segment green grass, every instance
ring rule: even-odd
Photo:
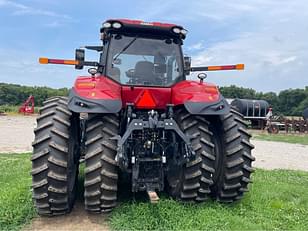
[[[30,168],[30,154],[0,154],[0,230],[18,230],[25,224],[30,221],[35,214],[32,202],[30,188],[31,183]]]
[[[0,105],[0,112],[4,112],[6,113],[13,114],[18,113],[19,106],[18,108],[18,106],[6,105]]]
[[[258,169],[253,176],[254,182],[251,186],[251,191],[247,194],[241,202],[230,205],[224,205],[211,201],[201,204],[186,204],[169,199],[167,195],[162,195],[160,202],[157,204],[150,204],[143,194],[137,194],[135,201],[128,193],[129,189],[123,190],[120,196],[120,205],[111,213],[108,221],[112,230],[308,230],[308,172],[282,170],[268,171]],[[0,154],[0,230],[18,230],[30,221],[35,214],[31,198],[30,188],[31,180],[29,173],[31,166],[29,159],[29,154]],[[82,191],[78,197],[82,198]]]
[[[223,205],[216,202],[209,202],[202,204],[185,204],[171,200],[164,196],[158,204],[151,204],[143,200],[131,201],[124,201],[112,214],[110,220],[112,229],[117,230],[308,230],[308,172],[280,170],[271,171],[257,170],[254,176],[254,184],[252,184],[251,191],[247,194],[241,202],[230,205]]]
[[[0,112],[3,112],[10,115],[15,115],[19,114],[19,107],[21,106],[9,105],[0,105]],[[39,107],[36,106],[34,110],[34,113],[38,113],[39,111]]]
[[[306,134],[299,135],[297,134],[256,134],[252,137],[259,140],[274,141],[292,143],[296,143],[306,145],[308,145],[308,135]]]

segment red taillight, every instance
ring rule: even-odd
[[[154,100],[154,99],[149,91],[150,90],[145,90],[142,94],[142,95],[137,102],[136,105],[139,108],[154,108],[156,105],[155,101]]]
[[[80,82],[76,84],[77,88],[80,89],[91,89],[95,88],[96,84],[93,82]]]
[[[205,88],[205,92],[209,94],[218,94],[218,88],[215,86],[210,86],[206,85]]]

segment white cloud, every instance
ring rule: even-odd
[[[36,15],[47,16],[65,19],[70,20],[73,18],[65,14],[59,14],[55,12],[47,10],[40,9],[32,7],[9,0],[0,0],[0,7],[9,7],[13,9],[13,10],[12,14],[17,16],[20,15]]]
[[[152,11],[144,16],[151,19],[155,17],[186,24],[190,24],[199,23],[203,27],[190,33],[198,33],[198,37],[202,38],[209,26],[215,29],[214,43],[211,39],[211,34],[207,34],[207,40],[201,39],[188,46],[186,50],[192,53],[194,65],[210,65],[246,63],[246,70],[242,72],[215,72],[209,73],[209,81],[215,82],[221,85],[225,85],[236,84],[242,86],[254,88],[258,90],[269,91],[277,91],[291,87],[296,88],[302,88],[308,85],[307,71],[308,57],[308,6],[305,0],[296,0],[292,1],[286,0],[252,0],[243,2],[242,0],[223,1],[219,0],[208,0],[210,1],[172,2],[175,4],[166,4],[162,6],[160,11],[156,10]],[[150,4],[149,8],[154,7]],[[212,42],[207,44],[208,40]]]
[[[200,41],[196,43],[191,45],[186,48],[188,51],[197,51],[201,50],[205,48],[204,43],[204,41]]]
[[[51,21],[53,22],[47,23],[44,25],[47,27],[53,28],[62,27],[64,24],[63,23],[57,20],[55,21]]]
[[[194,65],[217,65],[222,64],[245,63],[246,69],[242,72],[231,71],[209,73],[209,81],[222,85],[236,84],[241,86],[250,87],[264,91],[276,91],[292,87],[303,87],[308,85],[307,71],[308,57],[308,5],[306,0],[251,0],[247,1],[239,0],[222,1],[224,0],[188,1],[169,0],[145,1],[138,0],[130,9],[126,9],[131,18],[137,18],[148,21],[162,21],[183,24],[189,31],[188,37],[185,43],[187,53],[191,53]],[[43,9],[37,9],[35,4],[27,5],[11,0],[0,0],[0,10],[5,7],[16,15],[34,15],[49,16],[50,20],[45,25],[49,27],[57,27],[68,21],[72,21],[68,15],[62,15],[47,8]],[[58,76],[73,70],[67,67],[43,66],[38,70],[51,77],[54,71],[60,72],[53,74]],[[5,76],[10,77],[10,73],[15,64],[15,62],[8,63]],[[32,65],[22,65],[29,72],[37,70],[37,63]],[[10,58],[0,58],[0,67],[2,71],[6,60],[14,60],[14,57]],[[39,78],[36,74],[31,82],[37,82]],[[121,14],[120,9],[116,14]]]
[[[160,19],[168,21],[176,21],[184,23],[188,21],[201,21],[205,19],[214,21],[221,22],[230,18],[239,16],[240,14],[247,13],[247,14],[259,10],[258,7],[259,6],[258,2],[263,2],[255,0],[244,4],[242,0],[224,1],[220,0],[194,1],[160,0],[150,2],[148,1],[140,3],[140,9],[148,9],[139,16],[141,19],[150,20]]]
[[[261,31],[252,33],[248,36],[240,36],[233,40],[221,42],[213,45],[207,49],[196,54],[193,58],[193,64],[197,66],[244,63],[246,66],[246,70],[242,72],[225,72],[209,73],[213,78],[209,81],[216,82],[220,85],[226,85],[235,84],[264,91],[277,91],[288,88],[302,88],[308,85],[308,81],[306,73],[308,58],[308,45],[305,40],[304,33],[300,36],[300,32],[296,42],[289,42],[288,32],[283,33],[283,28],[276,28],[275,30],[269,31]],[[280,43],[272,36],[275,34],[282,34]]]
[[[17,83],[23,85],[31,85],[48,86],[56,88],[67,87],[72,86],[74,82],[76,76],[76,72],[73,67],[69,66],[61,65],[42,65],[38,63],[38,55],[28,53],[27,56],[20,55],[20,51],[17,51],[13,49],[9,49],[0,49],[0,70],[1,68],[0,82],[11,83]]]

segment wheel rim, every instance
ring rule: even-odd
[[[210,131],[213,133],[212,140],[212,141],[214,145],[214,151],[215,159],[214,166],[215,172],[213,175],[213,180],[214,184],[213,184],[212,188],[214,188],[217,186],[216,184],[219,180],[221,176],[222,168],[224,160],[223,155],[223,145],[222,145],[218,130],[217,128],[210,127]]]
[[[78,134],[77,131],[77,125],[76,121],[71,121],[72,126],[70,130],[69,140],[68,147],[69,151],[68,164],[68,171],[67,175],[68,179],[72,179],[68,181],[68,198],[70,206],[72,205],[76,197],[76,190],[78,183],[78,177],[79,157],[79,147],[76,135]]]

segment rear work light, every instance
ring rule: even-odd
[[[104,23],[103,24],[103,28],[110,28],[111,27],[111,23],[110,22],[106,22]]]
[[[174,33],[179,34],[181,31],[181,29],[177,27],[175,27],[172,29]]]
[[[187,30],[183,29],[181,29],[181,33],[184,35],[185,35],[189,32]]]
[[[179,27],[173,27],[172,31],[177,34],[183,34],[184,36],[187,35],[188,31]]]
[[[121,23],[117,22],[114,22],[112,25],[113,28],[118,29],[122,27]]]

